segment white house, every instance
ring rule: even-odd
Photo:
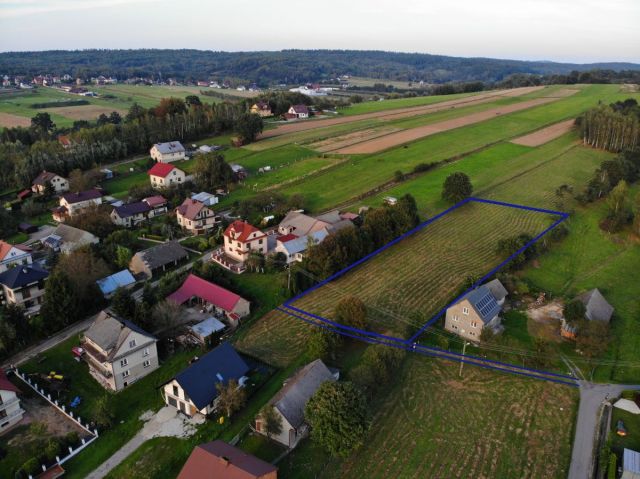
[[[309,117],[309,110],[307,106],[302,104],[292,105],[287,112],[290,117],[294,117],[300,119],[305,119]]]
[[[91,189],[82,192],[68,193],[62,195],[59,201],[59,207],[53,210],[53,219],[56,221],[61,222],[65,221],[67,217],[72,217],[75,215],[92,206],[102,204],[102,191],[95,189]]]
[[[33,181],[31,189],[35,194],[44,194],[48,185],[52,185],[53,190],[57,194],[69,191],[69,181],[66,179],[54,173],[43,171]]]
[[[20,391],[14,384],[10,382],[5,373],[1,368],[0,371],[0,434],[2,434],[21,421],[25,412],[20,405],[20,400],[17,395]]]
[[[23,245],[12,245],[0,239],[0,273],[1,273],[17,265],[27,265],[32,263],[31,249]]]
[[[185,149],[179,141],[171,141],[173,142],[160,143],[154,144],[150,151],[150,155],[155,161],[163,163],[168,163],[185,159]]]
[[[151,185],[153,188],[160,189],[165,188],[184,183],[186,180],[186,173],[182,170],[172,165],[165,163],[156,163],[148,172],[150,179]]]

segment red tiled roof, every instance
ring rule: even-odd
[[[191,220],[195,220],[198,214],[206,206],[201,202],[195,200],[187,198],[180,206],[176,208],[176,211],[183,217]]]
[[[148,175],[160,177],[165,178],[176,167],[170,164],[166,163],[161,163],[157,162],[148,172]]]
[[[259,229],[245,221],[236,220],[228,226],[224,233],[224,235],[236,241],[245,242],[251,234],[255,232],[262,233]]]
[[[14,246],[2,240],[0,240],[0,260],[3,260],[12,248]]]
[[[238,295],[219,286],[194,275],[190,274],[179,289],[167,297],[168,300],[172,300],[178,304],[182,304],[193,297],[197,297],[206,301],[227,312],[232,312],[238,302],[242,298]]]
[[[298,236],[293,234],[287,234],[278,237],[277,240],[283,243],[293,240],[298,238]]]
[[[0,369],[0,390],[3,390],[12,391],[19,394],[20,390],[11,382],[10,382],[5,373],[4,370]]]
[[[156,195],[146,198],[145,198],[141,201],[143,201],[149,205],[150,207],[154,207],[162,205],[168,202],[167,201],[162,195]]]

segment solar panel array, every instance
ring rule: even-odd
[[[496,302],[494,298],[490,292],[484,296],[476,303],[476,307],[480,313],[482,317],[486,317],[496,306]]]

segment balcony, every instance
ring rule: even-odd
[[[240,274],[246,271],[246,268],[244,264],[230,257],[226,254],[222,248],[219,248],[213,252],[211,258],[213,262],[215,262],[224,268],[236,274]]]

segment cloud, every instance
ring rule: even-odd
[[[90,10],[98,8],[108,8],[125,6],[140,3],[151,3],[155,0],[48,0],[39,0],[22,0],[18,2],[14,0],[0,0],[0,16],[4,19],[58,12],[84,10]]]

